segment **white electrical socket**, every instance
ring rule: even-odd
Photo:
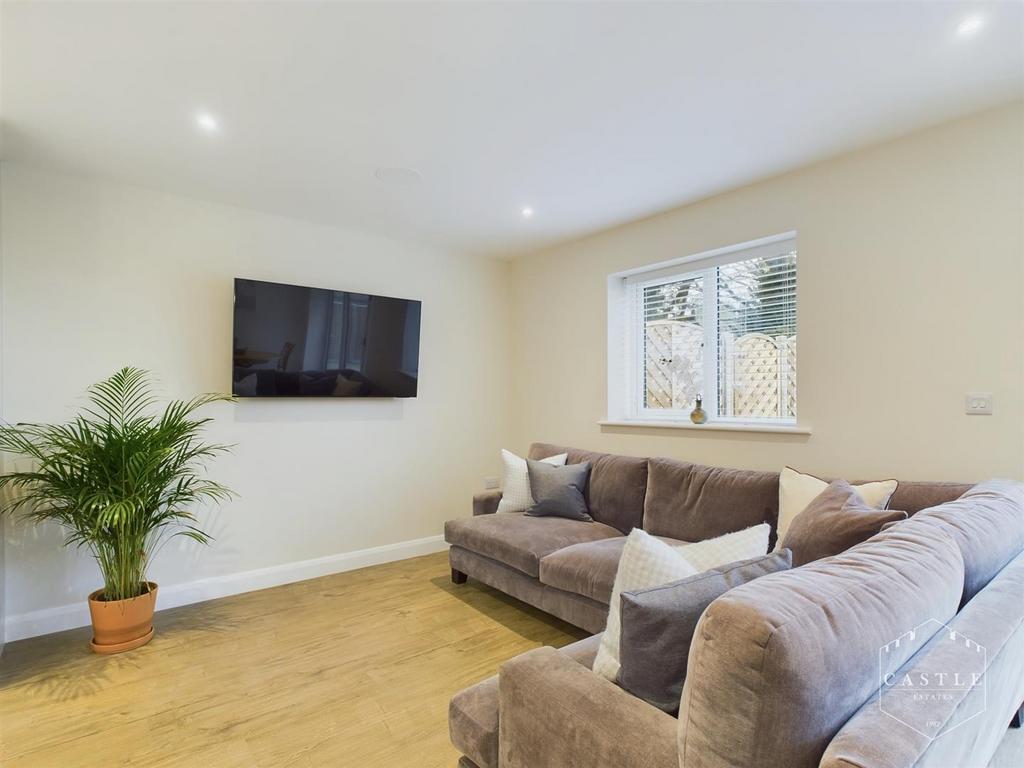
[[[498,477],[484,477],[484,484],[485,490],[494,490],[499,488],[500,482]]]
[[[965,413],[969,415],[993,415],[993,395],[989,392],[972,392],[966,394],[965,407]]]

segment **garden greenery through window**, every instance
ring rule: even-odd
[[[699,396],[711,421],[795,424],[797,411],[796,280],[796,240],[791,237],[736,250],[704,260],[625,278],[628,318],[627,331],[633,334],[628,363],[631,367],[628,411],[634,419],[687,419]]]

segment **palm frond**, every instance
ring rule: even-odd
[[[230,489],[202,476],[206,462],[229,450],[230,446],[202,442],[202,432],[211,419],[192,417],[201,407],[235,398],[214,392],[167,404],[159,414],[153,414],[157,402],[150,375],[142,369],[126,367],[88,389],[88,406],[69,423],[52,425],[0,425],[0,451],[30,459],[33,469],[0,475],[0,489],[6,496],[3,513],[22,513],[35,522],[57,522],[67,531],[65,544],[89,548],[103,573],[105,594],[109,600],[139,595],[148,561],[161,541],[183,535],[205,545],[212,539],[198,527],[193,509],[199,505],[222,503],[233,495]]]

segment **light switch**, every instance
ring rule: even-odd
[[[969,415],[993,415],[993,395],[989,392],[973,392],[966,395],[966,402],[965,413]]]
[[[484,486],[486,490],[494,490],[499,488],[499,477],[485,477],[484,482]]]

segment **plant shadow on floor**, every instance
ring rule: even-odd
[[[577,639],[589,637],[592,633],[565,622],[530,605],[473,579],[461,585],[454,585],[448,576],[430,579],[433,585],[448,593],[470,607],[518,635],[532,642],[545,643],[550,640],[553,631],[563,633]]]
[[[237,630],[244,624],[234,611],[217,599],[170,609],[156,613],[153,624],[160,636],[173,638],[180,634],[203,633],[229,633]]]
[[[136,663],[125,655],[102,656],[92,652],[89,645],[91,634],[90,628],[81,628],[47,636],[20,641],[5,648],[0,664],[0,693],[9,693],[13,690],[19,695],[36,696],[59,702],[66,702],[94,695],[103,690],[111,681],[111,675]],[[31,659],[22,661],[23,656]]]
[[[154,617],[155,636],[153,642],[134,650],[112,655],[95,654],[90,648],[91,628],[84,627],[8,644],[0,658],[0,695],[13,692],[17,695],[36,696],[52,701],[67,702],[101,693],[115,679],[122,683],[135,669],[143,676],[148,663],[162,653],[171,651],[175,645],[195,641],[197,635],[229,633],[239,628],[242,622],[213,601],[159,612]]]

